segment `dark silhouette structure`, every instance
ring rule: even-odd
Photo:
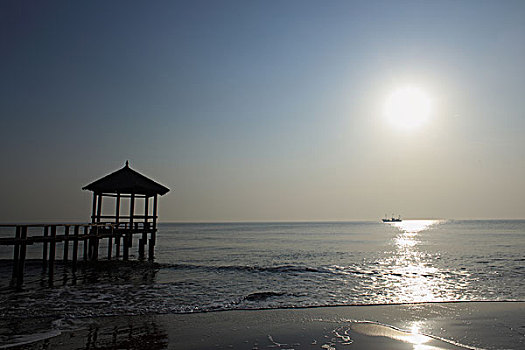
[[[0,245],[13,245],[13,265],[12,282],[18,286],[22,286],[27,246],[42,242],[42,258],[43,268],[48,270],[50,282],[52,282],[57,251],[57,243],[62,243],[63,263],[72,262],[72,270],[76,271],[78,260],[82,259],[86,262],[98,260],[99,244],[102,239],[108,238],[107,253],[107,260],[120,257],[122,239],[122,260],[129,260],[129,250],[133,244],[133,234],[140,234],[138,254],[140,259],[145,259],[145,247],[148,246],[148,259],[153,261],[157,227],[158,197],[167,193],[169,189],[158,183],[131,169],[127,161],[124,167],[82,188],[93,192],[93,203],[91,219],[91,223],[81,224],[18,224],[0,225],[0,227],[15,227],[15,236],[11,238],[0,238]],[[114,214],[102,214],[103,197],[115,198]],[[129,207],[127,215],[121,206],[121,200],[129,200]],[[142,205],[143,209],[142,213],[135,212],[136,205],[139,201],[143,201]],[[72,257],[69,254],[70,245],[72,249]],[[113,255],[113,243],[115,247],[115,255]],[[78,244],[82,242],[82,251]]]
[[[141,233],[142,237],[139,241],[139,257],[144,259],[144,245],[149,244],[148,256],[151,261],[154,255],[154,247],[156,240],[158,196],[169,192],[168,188],[150,179],[130,168],[127,160],[124,167],[82,188],[93,192],[93,199],[91,220],[92,224],[110,224],[114,232],[120,232],[124,234],[123,247],[123,259],[127,260],[132,241],[132,234]],[[104,215],[102,211],[103,197],[115,198],[114,215]],[[122,215],[121,199],[129,199],[129,210],[128,215]],[[143,213],[135,213],[136,203],[139,199],[143,201]],[[116,242],[117,257],[120,253],[120,236],[116,236]],[[90,247],[90,252],[97,254],[98,250],[96,246]],[[149,243],[147,237],[150,233]],[[152,211],[150,205],[152,200]]]

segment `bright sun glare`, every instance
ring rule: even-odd
[[[421,89],[414,87],[404,87],[396,90],[388,97],[385,106],[384,112],[387,119],[391,124],[400,129],[414,129],[421,126],[429,119],[431,111],[431,102],[428,96]]]

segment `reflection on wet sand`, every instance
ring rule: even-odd
[[[429,350],[452,349],[465,349],[466,347],[459,344],[454,344],[451,342],[422,334],[419,332],[419,328],[416,323],[414,323],[412,329],[408,331],[401,330],[391,326],[370,322],[356,322],[351,325],[350,329],[355,332],[369,336],[376,337],[384,337],[400,341],[412,345],[414,350]]]
[[[127,322],[123,322],[122,318],[117,321],[112,318],[92,320],[90,324],[80,326],[72,324],[71,327],[77,329],[73,332],[66,332],[59,335],[54,338],[48,338],[36,343],[32,344],[31,349],[64,349],[87,350],[94,349],[103,350],[107,349],[152,350],[158,350],[168,348],[169,341],[167,332],[162,325],[157,324],[154,318],[145,317],[139,318],[129,318]]]
[[[145,322],[139,325],[135,322],[126,327],[116,326],[109,328],[90,327],[85,342],[84,346],[77,349],[149,349],[154,350],[166,349],[168,345],[168,336],[166,332],[154,322]]]
[[[422,304],[361,306],[289,309],[230,311],[184,314],[176,314],[87,318],[65,321],[60,326],[62,334],[21,348],[26,350],[49,349],[57,350],[120,349],[140,350],[179,349],[205,350],[212,349],[312,349],[401,349],[406,350],[502,348],[523,349],[525,344],[518,325],[524,324],[525,302],[475,302],[455,303],[426,303]]]

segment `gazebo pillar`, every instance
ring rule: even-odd
[[[158,196],[156,193],[154,196],[153,214],[153,230],[156,231],[157,227],[157,212]]]
[[[120,193],[117,193],[116,199],[115,210],[115,225],[116,223],[118,227],[120,216],[120,202],[121,196],[120,198]]]
[[[102,200],[102,193],[94,191],[93,196],[92,219],[92,223],[100,223],[101,218]],[[90,260],[98,260],[98,237],[92,237],[85,241],[84,240],[84,245],[88,244],[88,256]],[[98,227],[92,227],[90,234],[98,234]]]
[[[130,201],[129,214],[129,229],[132,230],[134,229],[134,218],[135,198],[135,194],[131,193]],[[129,256],[129,249],[132,245],[132,237],[133,237],[132,233],[127,233],[125,238],[124,239],[124,247],[123,258],[124,260],[128,260]]]
[[[143,230],[141,239],[139,241],[139,257],[140,259],[144,259],[145,255],[145,247],[147,244],[147,239],[149,227],[148,216],[149,218],[149,196],[145,194],[144,201],[144,215]]]
[[[91,221],[93,223],[95,223],[96,205],[97,205],[97,193],[95,192],[93,192],[92,210]]]
[[[133,193],[131,194],[130,205],[130,218],[129,222],[130,224],[130,228],[133,228],[134,219],[135,199],[135,194]]]
[[[120,201],[121,197],[120,192],[117,192],[115,208],[115,221],[116,227],[114,228],[118,230],[119,226],[120,218]],[[117,234],[115,238],[115,250],[116,258],[119,258],[120,254],[120,234]]]
[[[98,193],[97,209],[96,218],[96,222],[99,223],[101,222],[101,217],[102,203],[102,199],[103,195],[100,193],[99,195]]]
[[[149,196],[146,195],[145,197],[144,210],[144,227],[146,228],[148,222],[149,210]]]
[[[150,234],[149,246],[148,257],[149,261],[154,259],[154,248],[156,240],[156,233],[157,213],[158,195],[156,194],[152,197],[154,198],[153,205],[153,215],[152,222],[153,226]]]

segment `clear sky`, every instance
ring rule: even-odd
[[[524,218],[525,206],[525,1],[108,1],[1,1],[0,6],[0,86],[1,222],[36,221],[88,221],[92,197],[80,187],[123,166],[127,159],[132,167],[172,189],[160,200],[160,221],[377,220],[386,213],[398,213],[408,218]],[[402,129],[386,119],[385,103],[393,91],[410,85],[424,92],[431,104],[427,120],[416,128]]]

